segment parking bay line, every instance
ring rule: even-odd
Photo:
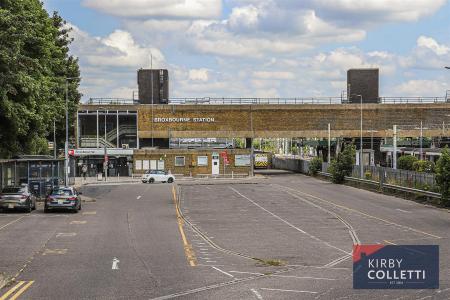
[[[263,300],[263,298],[259,292],[255,289],[250,289],[250,291],[252,291],[254,295],[255,295],[257,299],[262,300]]]
[[[337,250],[346,254],[351,255],[351,253],[332,245],[329,243],[297,227],[275,214],[266,209],[248,197],[244,195],[232,187],[229,188],[245,199],[246,199],[252,203],[256,206],[265,211],[271,215],[284,223],[290,227],[308,236],[312,239],[319,242],[323,243],[329,247]]]
[[[313,195],[282,185],[278,184],[275,184],[275,185],[304,195],[329,204],[337,208],[338,208],[359,214],[368,218],[369,218],[383,222],[387,224],[393,225],[399,227],[407,229],[411,231],[432,237],[436,239],[442,239],[442,237],[429,233],[420,230],[404,225],[399,224],[388,220],[365,213],[356,209],[351,208],[341,205],[335,203]]]
[[[6,224],[1,227],[0,226],[0,230],[1,230],[16,222],[17,222],[22,219],[26,217],[24,216],[21,217],[10,222]]]
[[[212,266],[212,268],[230,277],[234,278],[234,277],[233,275],[218,268],[214,266]]]
[[[281,289],[265,288],[260,288],[263,290],[274,291],[287,292],[302,293],[317,294],[317,292],[308,291],[296,290]]]

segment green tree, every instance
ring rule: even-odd
[[[446,206],[450,206],[450,152],[448,146],[442,151],[441,156],[436,164],[435,170],[436,174],[436,181],[439,187],[439,189],[442,195],[442,204]]]
[[[435,168],[435,164],[431,161],[425,160],[419,160],[413,163],[413,170],[417,172],[420,172],[433,173]]]
[[[408,170],[413,170],[413,164],[419,160],[414,156],[410,155],[404,155],[398,158],[398,167],[399,169]]]
[[[323,162],[321,158],[319,157],[314,157],[310,162],[309,167],[309,171],[310,175],[315,176],[316,176],[318,172],[322,170],[322,162]]]
[[[336,159],[332,160],[331,164],[329,168],[329,172],[331,173],[333,183],[337,183],[339,184],[344,182],[345,176],[350,176],[352,172],[353,166],[355,162],[355,158],[356,150],[353,145],[347,145],[343,152],[339,153]]]
[[[60,147],[64,144],[65,130],[65,77],[79,77],[78,60],[69,54],[69,45],[72,41],[69,35],[69,29],[65,21],[55,13],[50,17],[39,0],[0,0],[0,157],[10,157],[17,154],[39,154],[47,152],[47,138],[53,136],[53,120],[56,120],[58,142]],[[79,80],[74,80],[69,82],[69,117],[74,115],[81,96],[77,90],[79,85]],[[73,133],[74,122],[72,117],[70,132]]]

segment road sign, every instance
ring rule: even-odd
[[[75,152],[73,149],[71,149],[68,151],[68,155],[70,156],[74,156]]]

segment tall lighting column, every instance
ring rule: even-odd
[[[65,177],[64,182],[65,186],[69,186],[69,178],[68,180],[69,174],[69,159],[68,155],[69,139],[69,131],[68,126],[69,128],[68,113],[68,84],[70,80],[81,79],[78,77],[68,77],[66,78],[65,79],[65,114],[66,122],[65,127],[66,131],[65,148],[65,156],[64,171]]]

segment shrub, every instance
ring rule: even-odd
[[[310,162],[309,167],[309,171],[310,175],[315,176],[316,176],[318,172],[322,170],[322,159],[319,157],[314,157]]]
[[[440,191],[442,196],[442,204],[446,206],[450,206],[450,152],[447,145],[446,147],[442,152],[441,156],[437,162],[435,170],[436,172],[436,181],[439,186]]]
[[[425,160],[420,160],[413,163],[413,170],[417,172],[420,172],[433,173],[435,168],[435,164],[433,162]]]
[[[346,146],[343,152],[339,153],[336,159],[332,161],[329,170],[332,176],[332,183],[343,183],[346,175],[347,176],[351,175],[355,159],[355,155],[356,151],[354,146]]]
[[[372,173],[370,171],[366,171],[364,174],[366,180],[371,180],[372,178]]]
[[[405,155],[400,157],[399,156],[397,167],[399,168],[397,169],[409,170],[413,170],[413,166],[418,160],[415,156],[409,155]]]

